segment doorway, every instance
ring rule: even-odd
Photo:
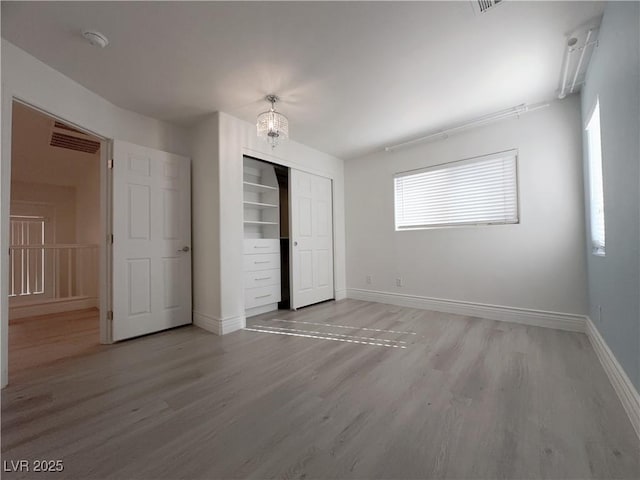
[[[100,306],[103,300],[102,258],[106,221],[102,210],[103,182],[102,162],[106,162],[107,141],[15,100],[12,105],[11,170],[9,276],[9,374],[13,377],[31,369],[51,363],[98,346],[101,341]]]

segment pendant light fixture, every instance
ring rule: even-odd
[[[288,118],[275,110],[275,103],[280,100],[276,95],[270,94],[265,97],[265,100],[271,103],[271,108],[267,111],[260,113],[257,118],[257,133],[258,137],[263,138],[274,148],[278,145],[280,141],[287,139],[289,135],[288,126]]]

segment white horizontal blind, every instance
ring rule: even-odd
[[[395,176],[395,226],[397,230],[460,225],[518,223],[517,152],[512,151],[455,162],[414,171],[400,173]]]
[[[605,255],[605,229],[604,206],[601,139],[599,101],[597,101],[594,110],[587,126],[589,170],[590,204],[590,217],[592,248],[594,254],[601,255]]]

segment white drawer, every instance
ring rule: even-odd
[[[274,303],[279,302],[281,298],[281,292],[280,285],[272,285],[263,287],[251,288],[245,289],[245,309],[247,309]]]
[[[244,255],[244,271],[246,272],[264,270],[280,269],[280,253],[269,253],[271,254],[266,254]]]
[[[280,253],[279,239],[244,239],[244,253],[248,254]]]
[[[263,270],[259,271],[245,272],[244,277],[244,288],[252,288],[264,286],[276,285],[280,284],[280,269],[274,269],[272,270]]]

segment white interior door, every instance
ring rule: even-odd
[[[332,184],[330,179],[291,169],[290,176],[291,233],[292,307],[297,308],[334,298],[333,252]]]
[[[113,306],[112,339],[116,341],[191,323],[191,266],[190,159],[124,142],[116,141],[114,145],[113,189]]]

